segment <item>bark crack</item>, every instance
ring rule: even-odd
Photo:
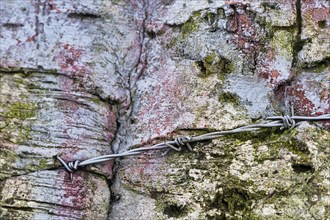
[[[302,40],[301,38],[303,21],[302,17],[301,6],[301,0],[296,0],[295,6],[296,8],[296,27],[297,31],[294,43],[293,44],[293,52],[292,68],[298,71],[298,55],[299,53],[302,49],[307,40]]]
[[[148,20],[149,0],[142,0],[142,6],[141,10],[142,10],[143,17],[140,24],[138,20],[135,21],[136,28],[139,35],[139,52],[136,64],[128,71],[127,80],[127,89],[128,95],[127,106],[123,107],[119,105],[117,107],[118,118],[117,119],[117,124],[118,128],[113,142],[112,143],[112,149],[114,153],[118,153],[120,149],[124,142],[124,137],[126,137],[129,125],[132,123],[133,110],[135,101],[135,96],[136,84],[142,75],[145,70],[146,66],[146,56],[144,56],[146,52],[146,47],[145,49],[147,35],[146,26],[146,21]],[[121,76],[123,74],[118,74]]]
[[[130,108],[128,116],[128,120],[132,116],[134,103],[135,91],[136,83],[143,73],[145,69],[146,57],[142,57],[145,52],[145,48],[146,30],[146,22],[148,18],[148,14],[149,2],[148,0],[143,0],[143,8],[142,6],[143,13],[142,25],[138,26],[138,30],[137,30],[139,34],[140,47],[138,61],[136,64],[129,73],[128,77],[129,93],[130,104]]]

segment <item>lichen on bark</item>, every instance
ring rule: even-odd
[[[329,78],[329,4],[327,0],[235,1],[136,0],[128,1],[89,0],[68,2],[50,1],[16,1],[4,0],[2,4],[0,27],[0,211],[0,218],[35,219],[229,219],[326,219],[329,215],[329,122],[303,123],[291,130],[265,129],[261,131],[221,137],[220,139],[192,144],[194,151],[168,152],[151,152],[118,160],[114,170],[112,162],[86,167],[74,173],[72,183],[54,156],[60,154],[65,161],[82,160],[101,155],[122,152],[135,146],[146,146],[172,139],[178,136],[203,134],[210,131],[225,130],[260,122],[267,116],[287,114],[293,102],[295,115],[317,115],[330,113]]]

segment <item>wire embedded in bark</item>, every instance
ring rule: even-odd
[[[176,151],[181,151],[184,146],[189,150],[192,151],[191,143],[211,140],[219,138],[225,135],[236,134],[238,133],[256,131],[265,128],[280,127],[281,130],[286,129],[292,129],[299,125],[302,121],[309,121],[330,120],[330,114],[326,114],[318,116],[295,116],[293,110],[292,111],[291,116],[287,115],[283,116],[277,116],[267,117],[266,120],[270,120],[271,122],[249,125],[237,128],[231,130],[211,132],[206,134],[191,137],[189,136],[182,137],[178,137],[171,141],[167,141],[151,146],[132,149],[122,153],[106,155],[101,156],[81,161],[77,160],[69,162],[65,162],[58,154],[57,158],[66,170],[72,175],[73,172],[81,167],[93,164],[101,163],[107,161],[129,156],[133,156],[141,154],[147,151],[151,151],[164,149],[168,148],[172,149]]]

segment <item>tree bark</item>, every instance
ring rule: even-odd
[[[146,146],[186,135],[196,135],[217,130],[225,130],[262,121],[266,116],[289,114],[292,105],[296,115],[318,115],[330,113],[330,8],[328,0],[235,1],[131,0],[108,1],[104,0],[64,1],[43,0],[19,1],[6,0],[1,2],[0,72],[0,219],[7,219],[327,219],[329,215],[330,122],[302,123],[292,130],[266,129],[256,132],[225,136],[216,140],[192,144],[194,151],[168,152],[151,152],[110,162],[85,167],[73,173],[73,180],[54,156],[59,155],[66,161],[81,160],[112,153],[120,153],[137,146]]]

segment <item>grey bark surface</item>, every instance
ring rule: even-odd
[[[63,1],[51,0],[3,0],[0,5],[0,164],[0,219],[328,219],[330,215],[330,143],[329,122],[303,123],[293,130],[267,129],[253,133],[225,136],[217,140],[194,143],[193,151],[171,152],[149,152],[141,155],[89,166],[74,172],[72,181],[55,156],[59,155],[66,161],[81,160],[112,153],[119,153],[138,146],[146,146],[187,135],[199,135],[210,131],[230,129],[262,121],[266,116],[287,114],[292,103],[296,115],[318,115],[330,113],[330,8],[328,0],[235,1],[133,0],[107,1],[103,0]]]

